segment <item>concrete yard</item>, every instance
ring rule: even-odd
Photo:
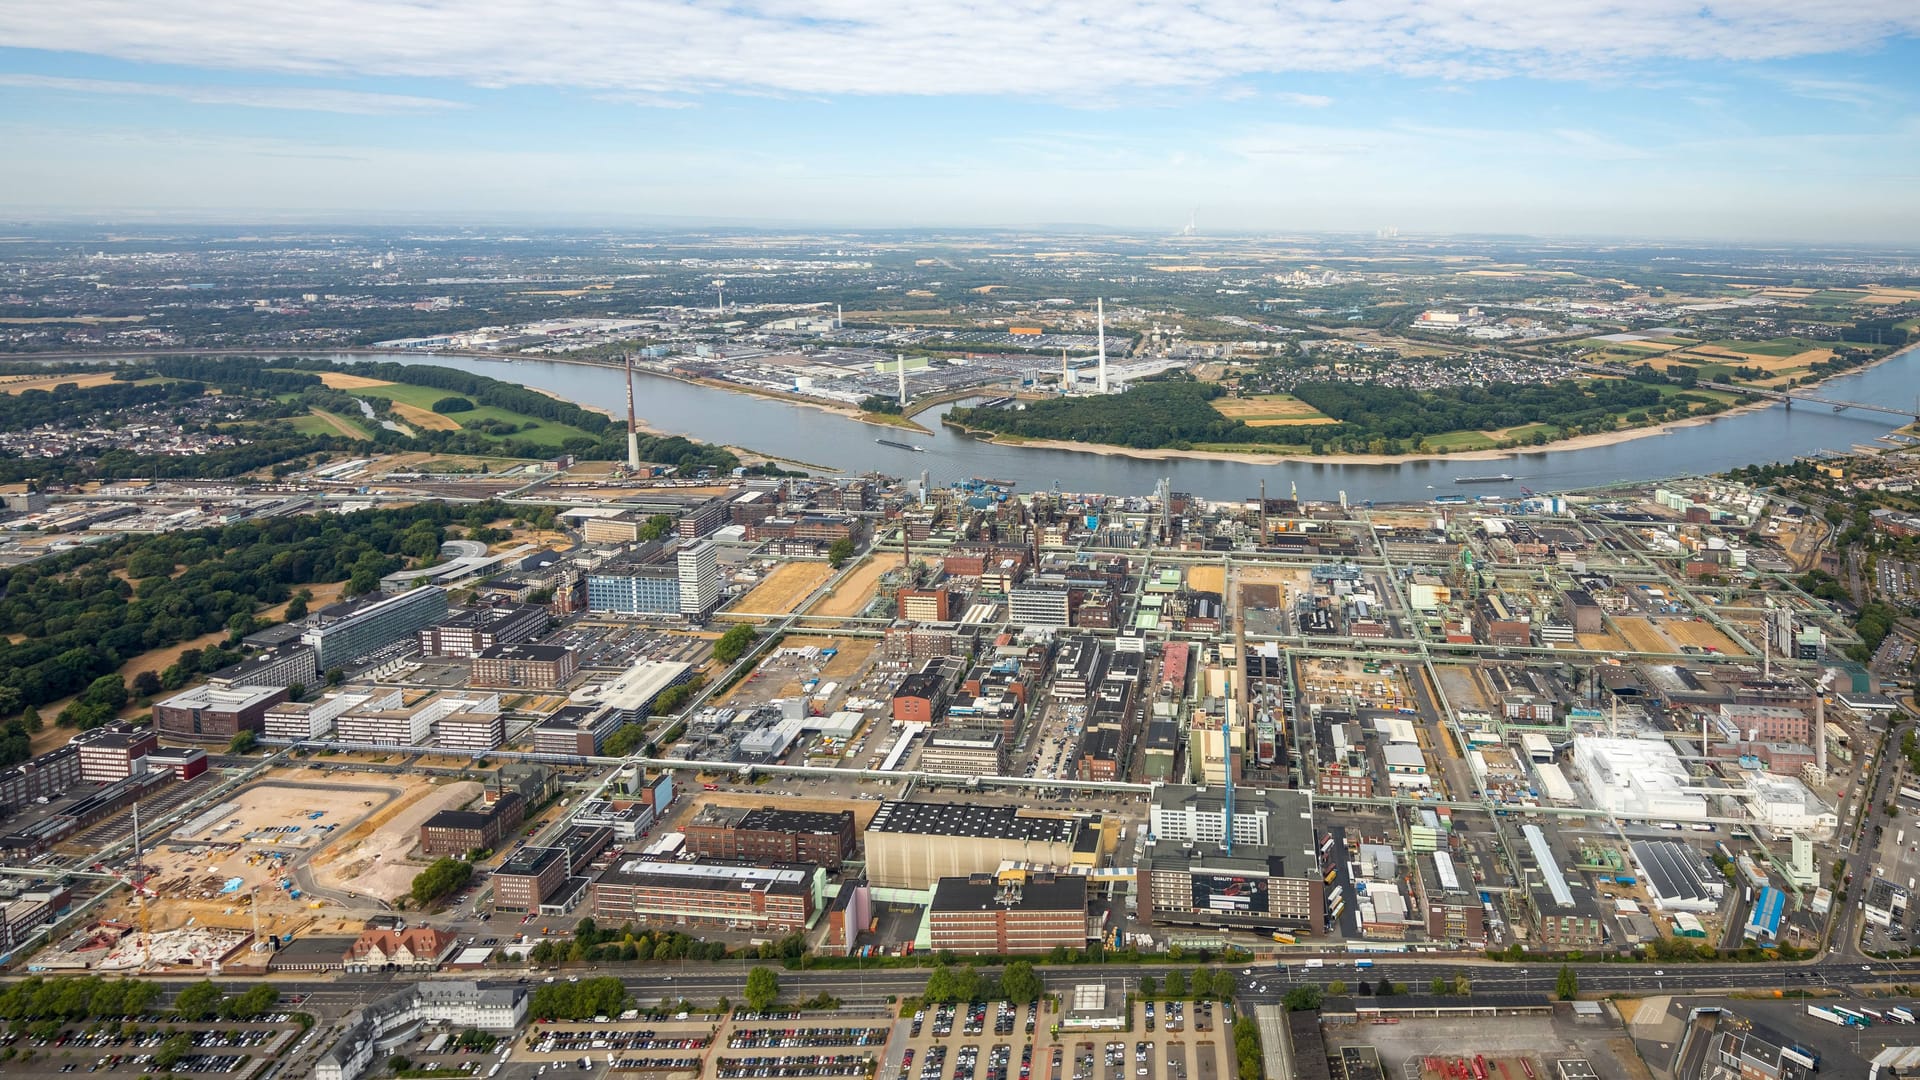
[[[1600,1080],[1650,1080],[1652,1074],[1636,1052],[1625,1028],[1609,1010],[1601,1018],[1577,1019],[1565,1006],[1557,1006],[1551,1015],[1506,1015],[1469,1021],[1456,1017],[1402,1017],[1392,1024],[1361,1023],[1328,1025],[1324,1029],[1329,1055],[1337,1057],[1343,1047],[1371,1048],[1377,1053],[1383,1076],[1404,1080],[1436,1080],[1444,1074],[1426,1068],[1427,1058],[1472,1059],[1477,1055],[1509,1064],[1508,1076],[1518,1080],[1526,1074],[1519,1061],[1529,1059],[1539,1077],[1554,1077],[1554,1062],[1563,1059],[1586,1059]]]
[[[476,782],[460,781],[440,784],[419,782],[373,817],[343,835],[312,861],[318,886],[387,900],[405,893],[424,863],[408,863],[407,858],[417,848],[419,826],[439,810],[459,808],[479,797],[483,786]]]

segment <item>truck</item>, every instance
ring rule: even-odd
[[[1832,1009],[1812,1004],[1806,1006],[1806,1011],[1808,1015],[1838,1026],[1853,1026],[1847,1017]]]
[[[1374,961],[1370,959],[1359,959],[1354,962],[1355,968],[1361,970],[1367,970],[1374,967]]]
[[[1886,1011],[1886,1018],[1893,1022],[1905,1025],[1912,1025],[1916,1022],[1914,1013],[1905,1006],[1895,1006]]]
[[[1280,944],[1289,945],[1296,944],[1297,939],[1293,934],[1282,932],[1274,932],[1271,936],[1273,941]]]
[[[1782,1058],[1799,1064],[1809,1070],[1817,1071],[1821,1055],[1802,1044],[1794,1044],[1789,1046],[1782,1047],[1781,1052]]]
[[[1324,961],[1320,959],[1309,959],[1303,962],[1303,967],[1310,970],[1315,969],[1319,969],[1324,967]]]

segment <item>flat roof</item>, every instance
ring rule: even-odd
[[[1004,888],[990,875],[940,878],[936,884],[930,905],[930,912],[990,910],[1001,906],[1010,911],[1087,911],[1088,879],[1080,874],[1032,875],[1025,882]]]
[[[495,874],[523,876],[535,876],[548,865],[557,860],[566,859],[568,852],[560,847],[527,847],[517,851],[499,867]]]
[[[762,831],[795,834],[841,834],[845,832],[852,811],[803,811],[771,807],[743,808],[706,805],[688,826],[714,826],[745,831]]]
[[[889,801],[883,803],[866,829],[868,833],[891,833],[915,835],[975,837],[1060,843],[1070,842],[1080,829],[1081,820],[1073,817],[1049,817],[1030,814],[1020,807],[957,803]]]
[[[520,660],[551,663],[560,661],[572,651],[564,646],[516,643],[514,644],[499,644],[489,647],[478,654],[478,659],[499,660]]]
[[[640,857],[624,861],[601,874],[597,881],[609,884],[658,886],[716,891],[759,891],[790,894],[805,892],[818,867],[812,864],[790,863],[756,864],[724,860],[706,860],[687,862]]]

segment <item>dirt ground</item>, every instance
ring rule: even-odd
[[[1198,592],[1210,592],[1219,594],[1224,592],[1224,567],[1215,565],[1194,565],[1187,568],[1187,581],[1189,589]]]
[[[901,566],[902,558],[896,554],[881,554],[872,557],[846,577],[833,592],[809,609],[808,614],[845,617],[859,614],[873,598],[880,578],[887,572]]]
[[[341,372],[318,372],[317,374],[325,386],[329,388],[351,390],[393,385],[390,381],[365,377]]]
[[[395,401],[392,405],[392,410],[402,421],[427,430],[459,430],[460,426],[453,417],[433,412],[432,410]]]
[[[422,866],[404,861],[417,846],[419,825],[439,810],[462,807],[482,793],[482,784],[461,781],[442,785],[423,785],[411,789],[370,819],[355,827],[311,861],[318,886],[345,890],[385,898],[404,894]]]
[[[743,613],[787,614],[834,573],[825,562],[794,561],[779,565],[734,606]]]
[[[68,373],[44,376],[25,376],[0,379],[0,393],[17,394],[29,390],[52,390],[55,386],[72,383],[83,389],[112,383],[113,371],[89,373]]]
[[[1722,654],[1741,655],[1745,653],[1727,635],[1710,623],[1704,621],[1680,620],[1662,620],[1660,626],[1665,633],[1680,643],[1711,649]]]
[[[818,673],[823,682],[843,680],[859,672],[877,646],[877,640],[870,638],[843,639],[820,636],[789,636],[781,642],[782,648],[833,647],[839,651]]]
[[[1626,638],[1631,651],[1649,653],[1668,653],[1679,651],[1647,618],[1638,615],[1612,619],[1617,632]]]
[[[1611,633],[1601,634],[1579,634],[1576,639],[1582,649],[1611,652],[1623,652],[1629,649],[1628,641],[1618,635]]]

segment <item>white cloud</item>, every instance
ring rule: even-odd
[[[1286,103],[1305,108],[1324,108],[1333,104],[1334,99],[1325,95],[1290,92],[1282,92],[1274,95],[1276,99]]]
[[[1244,77],[1287,72],[1385,72],[1450,80],[1515,75],[1584,76],[1658,60],[1690,62],[1764,60],[1853,50],[1920,31],[1920,6],[1906,0],[1807,3],[1800,0],[1568,0],[1387,0],[1337,4],[1316,0],[1206,0],[1177,6],[1152,0],[744,0],[722,5],[693,0],[306,0],[299,4],[261,4],[253,0],[70,0],[0,5],[0,45],[169,64],[316,76],[396,76],[455,79],[486,86],[542,85],[657,94],[725,92],[797,94],[993,94],[1074,99],[1141,88],[1211,86]]]
[[[71,93],[172,98],[191,103],[366,115],[426,112],[465,107],[462,103],[436,98],[318,88],[250,87],[170,84],[74,78],[0,72],[0,86]]]

